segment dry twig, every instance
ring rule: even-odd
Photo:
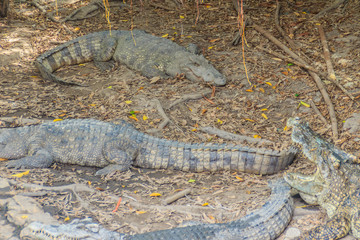
[[[186,195],[191,193],[191,189],[190,188],[186,188],[188,189],[185,189],[181,191],[180,191],[175,194],[164,199],[163,202],[164,205],[167,205],[185,196]]]
[[[328,74],[327,79],[328,79],[337,86],[346,94],[353,100],[355,99],[337,80],[333,66],[331,61],[330,52],[328,48],[328,46],[324,30],[321,24],[318,27],[320,37],[324,52],[324,58],[327,66]]]
[[[334,140],[338,139],[338,132],[337,121],[335,113],[335,109],[327,92],[323,83],[320,78],[315,72],[309,71],[309,73],[313,78],[324,99],[325,103],[328,105],[329,113],[331,121],[333,136]],[[286,46],[273,36],[272,34],[261,27],[253,23],[252,24],[253,28],[266,37],[280,48],[289,55],[289,56],[303,64],[307,64],[308,65],[301,57],[297,55]]]
[[[280,19],[279,15],[281,6],[278,0],[277,1],[277,7],[275,13],[275,26],[276,28],[282,36],[289,44],[291,48],[296,49],[298,48],[294,42],[286,33],[281,27],[279,18]]]
[[[322,122],[326,125],[328,125],[328,122],[327,121],[321,113],[311,98],[309,101],[312,108],[315,112],[320,118]]]
[[[209,134],[215,134],[221,138],[233,141],[238,141],[251,143],[262,144],[273,144],[274,142],[267,140],[254,138],[246,136],[236,134],[225,131],[212,127],[200,127],[199,130],[205,132]]]
[[[174,102],[169,105],[168,109],[169,109],[176,105],[180,103],[185,102],[189,100],[196,100],[208,95],[212,93],[212,92],[211,88],[210,90],[205,90],[205,91],[201,93],[197,93],[187,94],[183,95],[180,99],[175,100]]]

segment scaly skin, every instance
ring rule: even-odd
[[[7,167],[24,168],[34,168],[49,167],[53,162],[57,162],[89,166],[104,167],[96,173],[102,175],[116,170],[125,171],[132,165],[145,168],[164,169],[170,169],[195,172],[229,170],[259,174],[273,174],[283,169],[291,163],[296,153],[294,149],[281,152],[263,149],[248,148],[239,145],[221,144],[184,143],[153,137],[138,131],[131,125],[125,122],[117,124],[88,119],[75,119],[10,129],[0,129],[0,158],[11,159]]]
[[[290,187],[281,179],[269,184],[272,189],[272,193],[269,200],[259,209],[240,219],[226,223],[208,224],[203,224],[145,233],[143,234],[127,235],[109,231],[88,219],[82,220],[76,220],[69,224],[57,226],[52,226],[43,224],[36,222],[29,224],[21,233],[21,237],[27,237],[31,239],[62,239],[66,240],[75,239],[111,239],[134,240],[182,240],[186,239],[193,240],[228,240],[232,239],[243,240],[269,240],[276,239],[284,230],[290,221],[293,213],[293,202],[290,196]]]
[[[325,224],[317,227],[302,235],[299,239],[338,239],[347,235],[351,229],[353,237],[360,238],[360,221],[359,217],[360,209],[360,173],[356,157],[339,149],[316,134],[308,125],[297,118],[288,120],[288,126],[293,127],[292,140],[302,146],[302,150],[305,156],[311,161],[315,163],[317,169],[315,173],[311,175],[307,175],[296,173],[287,173],[284,178],[291,186],[306,196],[310,196],[326,211],[329,218]]]
[[[108,61],[113,60],[119,63],[124,64],[131,69],[139,71],[145,76],[149,78],[158,76],[164,78],[174,77],[179,74],[184,74],[188,80],[199,82],[203,82],[218,86],[226,85],[226,78],[212,66],[203,56],[195,54],[195,50],[192,46],[187,49],[167,39],[151,35],[139,30],[128,31],[112,30],[110,35],[109,31],[97,32],[82,36],[67,42],[42,54],[36,59],[35,64],[45,79],[49,79],[62,84],[79,85],[71,82],[66,82],[52,73],[61,67],[92,61],[103,70],[111,67]]]

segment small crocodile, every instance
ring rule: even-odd
[[[158,76],[164,78],[174,77],[179,74],[184,74],[186,78],[192,81],[208,83],[212,85],[221,86],[226,84],[226,78],[219,72],[201,55],[196,54],[196,48],[191,45],[187,48],[182,47],[168,39],[151,35],[141,30],[126,31],[116,30],[112,30],[111,33],[109,31],[97,32],[82,36],[67,42],[52,49],[42,54],[36,59],[35,64],[45,79],[52,80],[59,83],[71,85],[80,85],[75,83],[65,81],[53,74],[60,67],[94,61],[95,65],[101,69],[105,69],[112,65],[110,60],[123,64],[132,69],[140,72],[146,77],[150,78]]]
[[[155,239],[160,240],[181,240],[185,239],[194,240],[228,240],[232,239],[243,240],[268,240],[276,239],[283,231],[289,223],[292,217],[293,211],[293,201],[290,195],[290,188],[282,178],[269,184],[272,190],[269,200],[260,208],[242,218],[227,223],[205,224],[194,225],[133,235],[129,235],[108,231],[98,224],[93,222],[91,219],[75,220],[72,223],[58,226],[44,224],[37,222],[32,223],[22,230],[20,237],[34,239],[62,239],[66,240],[75,239],[90,239],[145,240],[151,240]]]
[[[292,136],[292,140],[296,143],[302,145],[302,150],[305,156],[316,165],[316,173],[308,175],[297,173],[286,173],[285,180],[304,197],[304,200],[319,204],[326,211],[329,218],[325,224],[316,227],[308,232],[304,233],[299,239],[338,239],[344,237],[351,231],[354,237],[360,238],[360,166],[357,164],[358,160],[355,156],[343,151],[324,139],[313,131],[309,126],[298,118],[293,118],[288,120],[288,126],[293,127]]]
[[[0,129],[0,158],[13,160],[7,163],[7,167],[22,168],[37,168],[48,167],[54,162],[66,163],[87,166],[104,167],[96,173],[101,176],[116,170],[125,171],[132,165],[144,168],[163,169],[169,169],[198,172],[208,171],[231,170],[259,174],[273,174],[283,169],[291,163],[298,150],[291,148],[287,150],[280,151],[258,148],[251,148],[238,145],[224,144],[186,143],[157,138],[140,132],[127,122],[122,121],[117,124],[89,119],[74,119],[16,128]]]

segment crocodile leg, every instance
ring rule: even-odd
[[[53,162],[53,158],[51,154],[46,150],[44,149],[39,149],[34,155],[18,159],[19,160],[13,160],[6,164],[6,167],[11,168],[17,168],[15,169],[22,168],[45,168],[50,167]]]
[[[339,215],[335,215],[330,219],[323,225],[318,226],[307,232],[297,239],[302,240],[307,240],[320,239],[324,240],[335,239],[339,239],[345,236],[349,233],[350,229],[350,220],[348,216],[349,215],[337,214]]]
[[[99,51],[95,52],[94,55],[94,65],[98,68],[103,71],[111,69],[114,65],[114,61],[109,61],[111,60],[116,49],[117,43],[117,39],[113,37],[110,36],[106,38],[101,42]]]

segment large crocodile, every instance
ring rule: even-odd
[[[186,239],[193,240],[228,240],[232,239],[241,240],[269,240],[276,239],[283,231],[291,220],[293,212],[293,201],[290,195],[290,188],[282,178],[269,184],[272,190],[269,200],[260,208],[242,218],[227,223],[207,224],[201,224],[164,230],[133,235],[127,235],[109,231],[89,219],[75,220],[72,223],[58,226],[44,224],[37,222],[32,223],[22,230],[21,237],[35,239],[62,239],[66,240],[75,239],[90,239],[145,240],[182,240]]]
[[[126,171],[132,165],[145,168],[168,169],[199,172],[206,171],[232,170],[258,174],[273,174],[283,169],[292,162],[297,150],[292,148],[280,152],[275,150],[256,148],[251,148],[238,145],[222,144],[185,143],[157,138],[140,132],[124,120],[116,124],[89,119],[76,119],[8,129],[0,129],[0,158],[13,160],[7,163],[7,167],[24,168],[35,168],[48,167],[54,162],[68,163],[89,166],[104,167],[97,174],[107,174],[115,170]]]
[[[110,31],[97,32],[82,36],[67,42],[52,49],[42,54],[36,59],[35,64],[42,74],[43,78],[52,80],[62,84],[79,85],[72,82],[66,82],[52,73],[63,66],[83,63],[85,62],[94,61],[95,65],[102,69],[109,68],[109,60],[124,64],[131,69],[139,71],[145,76],[149,78],[158,76],[164,78],[174,77],[179,74],[184,74],[186,78],[192,81],[203,82],[218,86],[225,85],[226,81],[225,77],[219,72],[201,55],[196,54],[195,47],[184,48],[165,38],[157,37],[140,30],[126,31],[116,30]]]
[[[358,159],[354,156],[341,150],[318,135],[307,125],[307,124],[297,118],[288,120],[288,126],[293,127],[292,136],[292,140],[296,143],[302,145],[302,150],[305,156],[316,165],[316,173],[308,175],[297,173],[287,173],[284,178],[292,187],[300,192],[307,202],[310,198],[311,203],[316,203],[326,210],[329,219],[325,224],[317,227],[302,235],[299,239],[338,239],[343,237],[351,231],[354,237],[360,238],[360,168],[357,163]]]

